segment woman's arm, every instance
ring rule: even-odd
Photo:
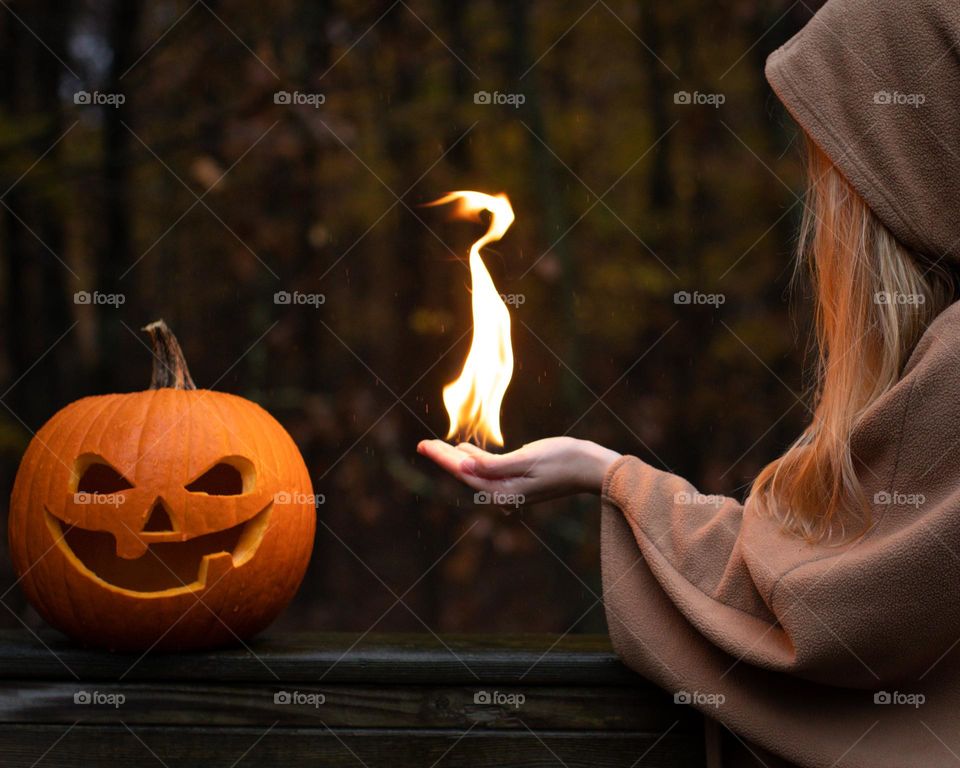
[[[418,452],[428,457],[456,478],[478,491],[524,497],[522,502],[527,504],[578,493],[600,493],[606,471],[620,455],[593,442],[566,437],[554,437],[536,441],[507,454],[493,454],[467,443],[454,446],[440,440],[422,441],[418,446]]]

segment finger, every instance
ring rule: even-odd
[[[425,454],[429,451],[434,451],[445,447],[454,448],[441,439],[426,439],[420,441],[417,446],[418,453]]]
[[[497,477],[480,470],[481,468],[488,467],[502,457],[491,453],[479,447],[467,442],[462,442],[457,445],[457,449],[466,454],[465,460],[460,468],[467,474],[472,474],[484,477]]]
[[[461,451],[441,440],[429,440],[421,442],[418,446],[418,452],[435,462],[444,470],[458,478],[463,479],[462,465],[470,458]]]
[[[492,492],[500,488],[502,483],[484,478],[463,470],[463,464],[473,459],[466,455],[456,447],[452,446],[441,440],[425,440],[418,443],[418,452],[434,461],[443,469],[474,490],[481,490]]]
[[[491,479],[499,479],[523,476],[531,464],[530,457],[520,450],[501,455],[485,452],[472,456],[464,465],[464,470],[475,474],[481,477]],[[472,460],[473,465],[469,466]]]
[[[425,454],[461,482],[476,491],[495,492],[502,486],[502,481],[489,479],[464,470],[464,465],[474,460],[456,448],[440,441],[432,441],[433,444],[425,446]]]

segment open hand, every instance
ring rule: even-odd
[[[489,492],[494,503],[512,507],[517,499],[520,506],[559,497],[584,492],[599,494],[607,468],[619,457],[617,453],[591,442],[567,437],[552,437],[533,442],[507,454],[493,454],[468,443],[453,446],[441,440],[426,440],[419,443],[417,452],[430,458],[449,473],[475,490]],[[510,498],[505,502],[497,500]]]

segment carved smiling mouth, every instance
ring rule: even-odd
[[[130,592],[146,593],[194,591],[205,586],[212,563],[229,560],[228,567],[238,567],[251,558],[258,548],[266,530],[272,503],[268,505],[254,517],[233,527],[181,541],[152,541],[143,556],[133,559],[121,558],[116,553],[117,543],[113,533],[87,530],[60,520],[45,508],[47,525],[61,549],[84,569],[106,585]]]

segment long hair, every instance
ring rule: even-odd
[[[947,266],[910,252],[891,234],[823,152],[807,137],[808,184],[797,254],[797,275],[806,264],[815,300],[815,330],[817,363],[811,423],[785,454],[762,469],[752,486],[751,503],[780,520],[785,529],[809,541],[846,540],[869,529],[870,507],[857,474],[857,461],[851,450],[851,435],[867,408],[898,382],[908,357],[928,324],[957,297],[957,277]]]

